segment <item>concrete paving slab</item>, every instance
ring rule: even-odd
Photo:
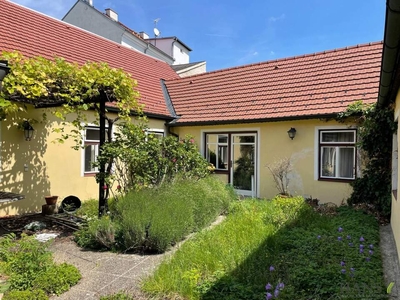
[[[389,296],[391,300],[400,300],[400,269],[396,246],[392,230],[390,225],[380,226],[380,246],[382,257],[383,264],[384,278],[387,287],[391,282],[395,282],[391,292]]]

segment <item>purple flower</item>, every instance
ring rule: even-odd
[[[269,300],[273,298],[271,297],[273,297],[271,293],[267,293],[266,296],[266,300]]]
[[[275,289],[274,294],[274,295],[276,299],[279,295],[279,291],[280,293],[279,289]]]
[[[350,276],[353,277],[354,277],[354,273],[350,273]]]
[[[366,257],[366,261],[370,262],[369,261],[372,259],[370,257]]]
[[[282,282],[278,284],[278,288],[281,290],[283,290],[285,286],[283,282]]]
[[[350,271],[353,272],[356,270],[354,268],[350,268]]]
[[[271,272],[275,271],[275,268],[271,265],[269,269],[270,273]]]
[[[364,242],[365,240],[362,235],[360,238],[360,242]]]
[[[338,241],[342,241],[342,237],[340,235],[338,238]]]
[[[340,262],[341,266],[345,266],[345,262],[343,261]]]
[[[318,234],[317,239],[321,239],[321,235],[319,235]]]
[[[373,255],[373,251],[371,250],[369,250],[369,254],[372,255]]]
[[[370,249],[373,249],[374,247],[371,243],[369,246]]]
[[[359,253],[364,253],[364,250],[361,248],[360,247]]]
[[[351,243],[350,241],[349,246],[352,247],[353,245],[352,241]]]
[[[346,270],[345,269],[341,269],[341,273],[344,274],[346,273]]]
[[[350,240],[351,238],[351,236],[349,235],[347,235],[347,239]]]
[[[272,289],[272,285],[269,283],[267,283],[267,285],[265,287],[266,290],[271,290]]]
[[[364,245],[362,244],[361,243],[359,247],[361,248],[359,249],[364,249]]]
[[[338,229],[338,232],[342,232],[343,230],[342,226],[341,228],[340,226]]]

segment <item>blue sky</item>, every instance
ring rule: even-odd
[[[383,40],[385,13],[385,0],[336,0],[332,1],[320,0],[309,0],[305,1],[291,0],[286,1],[274,0],[168,0],[93,0],[94,6],[102,12],[106,8],[111,8],[118,13],[120,21],[137,32],[142,31],[152,34],[155,19],[160,18],[158,25],[162,37],[176,36],[192,49],[190,57],[191,62],[207,60],[207,71],[287,57]],[[76,1],[72,0],[12,0],[12,1],[54,17],[61,19]]]

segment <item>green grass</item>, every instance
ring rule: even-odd
[[[274,287],[281,282],[286,285],[280,292],[278,299],[385,299],[381,260],[379,249],[379,226],[374,218],[361,212],[346,208],[339,208],[335,216],[318,215],[299,198],[269,201],[246,200],[235,205],[225,221],[220,225],[211,230],[201,232],[187,242],[170,258],[164,261],[152,276],[143,283],[143,290],[154,296],[171,298],[180,297],[187,299],[265,299],[266,293],[265,287],[268,282]],[[362,235],[365,240],[364,253],[359,253],[359,240]],[[370,244],[372,244],[374,253],[366,256]],[[269,267],[274,265],[275,271],[270,272]],[[339,227],[343,227],[343,232],[338,232]],[[347,235],[352,236],[348,241]],[[367,262],[366,257],[372,258]],[[346,265],[341,266],[342,260]],[[351,272],[350,267],[356,270]],[[339,235],[343,240],[338,240]],[[353,246],[348,246],[351,241]]]

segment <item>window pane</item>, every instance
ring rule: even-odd
[[[221,143],[227,143],[228,141],[228,136],[224,135],[218,135],[218,142]]]
[[[322,147],[321,152],[322,150],[321,165],[321,175],[325,177],[336,177],[336,147]]]
[[[218,146],[218,165],[215,167],[218,169],[227,169],[228,167],[228,155],[227,146]]]
[[[255,136],[253,135],[249,136],[243,135],[239,136],[234,136],[234,141],[232,142],[237,143],[255,143]]]
[[[87,128],[86,131],[86,140],[90,140],[97,141],[100,139],[100,130],[96,129]]]
[[[216,149],[217,145],[213,144],[209,145],[208,145],[207,149],[206,158],[208,162],[212,164],[216,167],[217,167],[216,161],[217,161]]]
[[[355,147],[322,147],[321,150],[322,155],[321,160],[321,176],[325,177],[354,179],[355,163]]]
[[[207,134],[206,137],[207,143],[217,143],[217,138],[218,136],[214,134]]]
[[[92,172],[97,170],[92,166],[92,164],[96,158],[96,148],[99,146],[95,145],[89,145],[85,147],[84,152],[85,157],[84,158],[84,171],[87,172]]]
[[[338,142],[336,143],[345,142],[355,142],[355,132],[353,131],[351,132],[322,132],[322,141],[320,142]]]
[[[338,173],[339,177],[346,178],[354,178],[354,169],[355,165],[354,158],[354,153],[355,149],[353,148],[347,148],[341,147],[343,148],[339,148],[339,165],[338,167],[339,171]]]

